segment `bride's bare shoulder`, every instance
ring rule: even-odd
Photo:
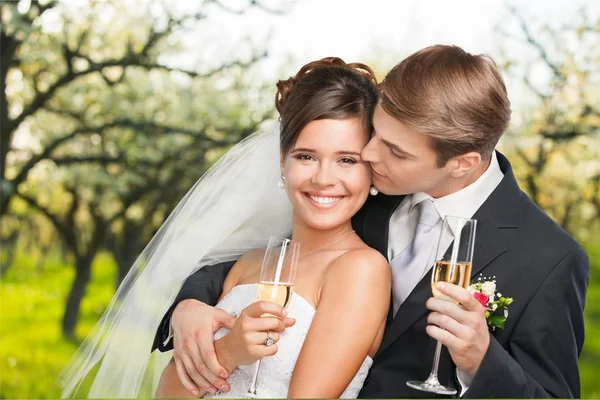
[[[242,283],[249,283],[246,281],[250,280],[254,282],[258,278],[252,279],[259,274],[261,264],[265,253],[265,249],[255,249],[245,253],[238,259],[229,273],[227,278],[230,282],[228,283],[236,285]]]
[[[325,281],[339,282],[342,280],[357,280],[370,281],[375,280],[384,285],[391,281],[391,273],[388,261],[375,249],[368,247],[361,247],[346,252],[331,263],[325,277]]]

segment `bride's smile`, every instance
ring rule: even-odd
[[[357,119],[321,119],[309,122],[300,133],[296,142],[288,153],[282,156],[282,175],[287,193],[293,206],[294,216],[313,229],[326,230],[334,229],[345,223],[359,210],[368,195],[371,179],[371,173],[368,165],[361,159],[360,154],[368,139],[361,121]]]

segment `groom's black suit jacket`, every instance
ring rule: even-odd
[[[504,330],[490,331],[490,345],[479,369],[464,397],[580,397],[578,361],[584,338],[583,311],[590,270],[588,258],[579,245],[520,191],[508,160],[498,152],[498,159],[505,178],[474,215],[478,222],[472,274],[474,278],[480,275],[496,280],[498,292],[513,299]],[[424,304],[431,295],[431,277],[429,273],[418,284],[400,308],[395,318],[389,318],[384,337],[360,396],[377,398],[430,397],[435,395],[414,390],[406,386],[406,380],[424,380],[430,371],[436,342],[425,333],[428,311]],[[158,330],[153,348],[165,351],[172,348],[172,342],[162,345],[168,334],[168,322],[174,306],[183,299],[194,298],[214,306],[221,293],[223,281],[233,263],[226,263],[200,269],[185,282],[173,306],[169,309]],[[353,219],[353,227],[368,245],[387,255],[389,218],[404,197],[379,195],[371,198]],[[439,376],[441,382],[457,387],[456,369],[445,347],[440,361]]]

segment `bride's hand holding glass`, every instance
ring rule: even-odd
[[[269,301],[259,301],[251,304],[241,312],[230,332],[214,344],[218,348],[219,359],[225,368],[231,371],[241,365],[249,365],[262,358],[276,354],[280,333],[293,324],[293,319],[285,317],[285,313],[283,307]],[[267,313],[270,316],[262,316]]]

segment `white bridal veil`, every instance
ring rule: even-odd
[[[185,196],[137,259],[110,303],[108,309],[62,372],[60,377],[63,388],[62,397],[153,397],[162,371],[171,357],[170,353],[150,352],[156,330],[164,314],[172,303],[186,278],[198,269],[204,266],[235,259],[248,250],[266,246],[270,236],[286,236],[291,233],[292,211],[284,190],[277,188],[280,177],[279,158],[279,124],[273,123],[250,136],[235,146],[204,174]],[[89,393],[82,393],[80,385],[84,379],[93,381]]]

